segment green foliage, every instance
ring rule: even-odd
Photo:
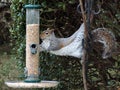
[[[55,33],[57,34],[55,35],[61,36],[68,37],[78,29],[82,21],[81,20],[81,14],[77,14],[76,8],[78,4],[78,0],[39,0],[41,1],[35,0],[38,2],[34,2],[34,0],[31,0],[30,4],[31,3],[39,3],[41,4],[41,8],[40,10],[41,14],[40,25],[40,29],[43,30],[49,27],[55,28],[56,29]],[[41,79],[50,80],[56,80],[60,82],[60,86],[59,84],[58,90],[62,90],[83,89],[83,84],[82,80],[81,67],[80,60],[75,58],[69,57],[62,57],[56,56],[46,53],[41,53],[40,55]],[[120,85],[119,79],[120,79],[119,75],[120,73],[118,72],[120,68],[120,59],[119,55],[113,58],[109,58],[108,60],[103,60],[98,56],[94,53],[94,55],[92,54],[89,60],[88,73],[89,86],[90,90],[104,90],[107,88],[116,87]],[[11,6],[13,21],[13,25],[10,30],[12,39],[15,44],[14,43],[13,53],[16,54],[16,60],[19,62],[18,65],[23,68],[24,67],[25,59],[25,9],[22,7],[30,1],[30,0],[23,1],[25,0],[12,0],[12,4]],[[120,4],[119,0],[112,1],[106,0],[102,2],[102,11],[99,15],[95,16],[95,19],[93,25],[92,23],[92,28],[94,29],[99,27],[103,27],[110,28],[115,34],[118,42],[119,44],[120,32],[120,25],[119,27],[120,21],[120,13],[119,9],[120,9],[119,3]]]
[[[12,19],[11,20],[10,8],[8,7],[10,7],[9,3],[5,4],[6,3],[1,3],[0,1],[0,45],[5,44],[3,43],[8,43],[10,40],[10,36],[9,38],[10,32],[9,34],[9,29]]]
[[[14,47],[13,49],[13,53],[17,55],[15,58],[16,58],[16,60],[24,61],[25,59],[25,30],[26,32],[25,25],[25,19],[26,19],[25,15],[25,11],[23,7],[26,2],[21,0],[12,0],[11,10],[12,14],[13,22],[14,23],[11,27],[10,31],[13,43],[12,43]],[[21,62],[20,61],[19,65],[23,64]]]

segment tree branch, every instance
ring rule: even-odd
[[[85,40],[84,45],[84,50],[83,51],[84,53],[81,59],[83,59],[81,61],[82,67],[82,71],[83,79],[84,89],[87,90],[88,90],[87,86],[86,73],[86,61],[88,57],[87,56],[86,48],[87,46],[86,47],[87,36],[88,32],[87,34],[86,20],[86,15],[83,8],[83,4],[82,0],[79,0],[80,4],[81,11],[82,13],[83,21],[85,29],[84,34],[84,42]]]

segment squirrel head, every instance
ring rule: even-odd
[[[40,38],[43,40],[49,38],[52,34],[53,32],[54,34],[54,29],[46,28],[48,29],[44,31],[40,34]]]

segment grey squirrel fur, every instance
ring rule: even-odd
[[[57,38],[54,33],[54,30],[53,29],[49,29],[49,28],[41,33],[40,36],[41,40],[42,38],[42,43],[40,45],[40,52],[43,51],[54,52],[54,51],[56,52],[58,53],[57,54],[55,53],[52,54],[60,55],[58,54],[61,53],[60,51],[59,53],[56,51],[58,51],[67,46],[68,46],[72,47],[69,44],[73,43],[76,37],[80,39],[78,39],[78,44],[84,37],[84,30],[82,30],[83,29],[85,28],[83,27],[80,32],[80,29],[77,30],[74,34],[67,38]],[[95,43],[93,42],[98,42],[104,45],[103,46],[102,58],[105,59],[112,56],[112,54],[116,47],[116,41],[115,37],[112,32],[105,28],[100,28],[96,29],[91,32],[92,36],[93,44]],[[68,56],[73,56],[78,58],[82,58],[80,57],[82,56],[78,57],[78,55],[74,55],[76,54],[72,55],[68,54]],[[77,37],[77,33],[83,33],[81,34],[82,38],[81,37]],[[80,55],[82,55],[82,45],[81,43],[79,47],[81,48],[80,51],[81,49],[81,53]],[[73,52],[76,52],[74,49]],[[60,54],[61,55],[62,57],[62,54]],[[66,53],[65,56],[67,55]],[[81,26],[82,28],[82,25]]]

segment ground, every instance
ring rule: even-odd
[[[0,90],[27,90],[25,89],[15,89],[7,87],[4,83],[6,82],[4,81],[14,80],[18,80],[21,74],[22,76],[22,73],[23,75],[22,70],[18,70],[18,68],[17,63],[15,59],[11,59],[15,56],[10,53],[11,49],[8,45],[9,44],[4,44],[6,45],[0,45]]]

